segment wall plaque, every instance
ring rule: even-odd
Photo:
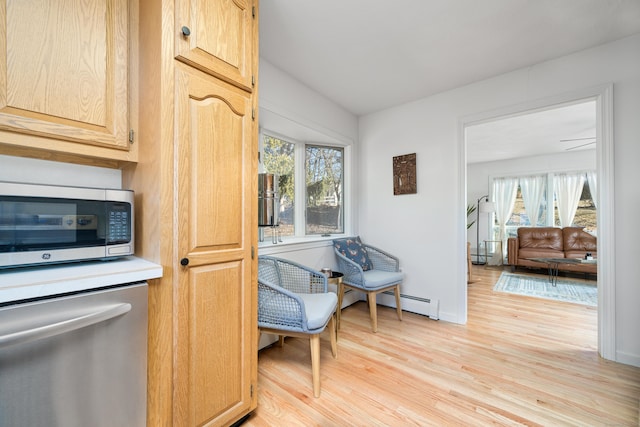
[[[416,170],[416,153],[415,153],[393,157],[393,183],[394,195],[409,194],[413,194],[417,193]]]

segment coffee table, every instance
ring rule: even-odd
[[[553,286],[557,286],[558,268],[559,264],[581,264],[584,262],[582,260],[575,258],[527,258],[528,260],[543,263],[547,265],[549,276],[549,280]],[[590,262],[596,262],[595,260]]]

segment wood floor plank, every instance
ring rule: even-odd
[[[378,306],[378,333],[371,333],[366,303],[357,303],[343,310],[338,343],[338,359],[332,359],[328,334],[321,337],[321,396],[315,399],[312,392],[310,354],[308,340],[287,337],[283,348],[275,346],[260,350],[259,357],[258,407],[244,425],[256,427],[269,426],[497,426],[639,426],[640,369],[604,360],[597,355],[597,309],[592,307],[495,292],[493,288],[501,269],[473,266],[475,282],[468,285],[468,325],[458,325],[407,312],[399,322],[394,309]]]

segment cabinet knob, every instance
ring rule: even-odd
[[[189,36],[190,35],[190,31],[189,27],[185,26],[184,26],[180,29],[182,30],[182,34],[185,36]]]
[[[180,260],[180,264],[183,266],[187,266],[189,264],[189,260],[188,258],[184,258]]]

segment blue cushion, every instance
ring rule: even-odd
[[[307,323],[308,329],[312,331],[319,329],[324,328],[332,314],[335,312],[337,304],[337,297],[335,293],[331,292],[321,293],[310,294],[302,293],[298,294],[304,303],[307,319]]]
[[[379,288],[383,288],[393,284],[396,284],[402,282],[403,276],[403,272],[397,272],[377,270],[373,270],[364,273],[364,288],[374,290]]]
[[[366,248],[363,246],[359,237],[354,238],[338,239],[333,241],[335,247],[340,254],[360,265],[363,271],[373,270],[373,265],[368,255]]]

